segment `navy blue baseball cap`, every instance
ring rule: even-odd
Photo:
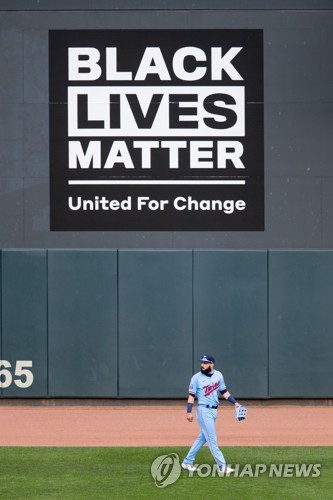
[[[202,357],[201,355],[200,361],[202,362],[211,363],[215,364],[215,360],[213,356],[211,355],[203,355]]]

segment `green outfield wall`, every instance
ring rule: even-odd
[[[333,371],[331,362],[333,321],[332,310],[333,282],[333,251],[269,251],[129,250],[1,250],[1,398],[59,397],[82,398],[172,398],[185,397],[192,372],[198,370],[200,355],[208,352],[215,355],[217,369],[223,371],[229,390],[239,398],[327,398],[332,396]]]

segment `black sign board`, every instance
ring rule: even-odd
[[[129,231],[133,230],[166,231],[264,231],[263,80],[263,30],[56,30],[49,33],[50,127],[50,195],[51,231]]]

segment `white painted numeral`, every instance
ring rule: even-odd
[[[11,368],[11,364],[8,361],[4,360],[0,360],[0,388],[6,388],[10,386],[12,382],[12,377],[11,373],[7,368]],[[1,368],[4,367],[3,369]]]
[[[34,378],[32,371],[27,368],[32,368],[32,364],[33,364],[31,360],[16,360],[14,375],[17,378],[14,378],[14,383],[17,387],[22,388],[27,388],[31,386],[33,382]],[[0,388],[7,388],[11,385],[13,381],[13,377],[11,371],[8,369],[12,367],[11,362],[4,360],[0,360]]]
[[[31,386],[33,382],[34,379],[33,374],[30,369],[29,371],[26,367],[32,367],[32,361],[26,360],[24,361],[22,360],[16,362],[15,375],[15,376],[19,377],[23,377],[23,380],[19,379],[14,379],[14,383],[20,388],[27,388]]]

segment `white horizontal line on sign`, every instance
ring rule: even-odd
[[[68,183],[70,185],[244,185],[246,181],[244,180],[69,180]]]

